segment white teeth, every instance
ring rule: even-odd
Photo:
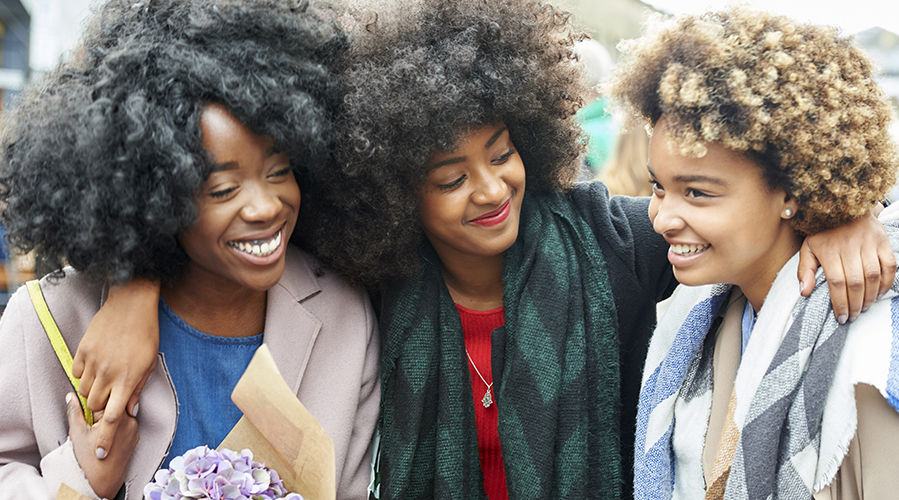
[[[672,251],[676,254],[686,256],[695,254],[703,251],[710,247],[710,244],[706,244],[704,245],[671,245]]]
[[[258,257],[264,257],[270,255],[280,247],[281,241],[281,231],[278,231],[272,238],[263,241],[255,240],[251,242],[237,241],[228,242],[228,245],[241,251]]]

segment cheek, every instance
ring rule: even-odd
[[[437,198],[439,195],[435,193],[428,192],[421,195],[419,200],[418,209],[418,214],[421,225],[426,232],[431,232],[435,226],[439,226],[439,213],[440,215],[439,204]]]
[[[656,197],[652,196],[649,203],[648,208],[648,215],[651,222],[654,222],[659,210],[658,205],[658,201]]]

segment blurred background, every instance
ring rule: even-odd
[[[0,112],[15,104],[16,95],[27,82],[33,81],[55,66],[60,57],[75,46],[85,19],[98,0],[0,0]],[[893,103],[894,111],[899,112],[899,3],[895,0],[855,0],[851,2],[820,0],[754,0],[742,3],[752,8],[772,11],[805,21],[836,26],[845,34],[854,36],[858,45],[868,53],[880,68],[879,82]],[[591,79],[598,84],[611,73],[618,58],[616,46],[620,40],[637,37],[648,16],[697,12],[729,5],[733,1],[682,0],[554,0],[556,4],[572,13],[575,24],[589,33],[592,39],[578,45],[578,51]],[[615,194],[649,194],[645,168],[647,136],[642,128],[613,113],[609,103],[598,89],[584,99],[589,104],[578,114],[587,136],[590,150],[584,164],[583,178],[603,178]],[[9,293],[34,273],[33,259],[9,253],[4,239],[0,249],[0,311],[5,304]],[[893,123],[892,136],[899,141],[899,124]],[[337,4],[355,0],[331,0]]]

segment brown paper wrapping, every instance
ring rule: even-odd
[[[252,451],[254,459],[277,471],[288,491],[299,493],[307,500],[332,500],[336,498],[336,471],[333,443],[319,423],[297,398],[281,376],[267,346],[263,345],[256,351],[247,369],[237,384],[231,396],[244,415],[218,447],[239,451],[246,448]]]
[[[56,500],[90,500],[89,498],[82,495],[67,485],[62,483],[57,491]]]

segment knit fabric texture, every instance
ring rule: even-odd
[[[616,311],[604,258],[591,229],[561,192],[545,195],[526,194],[517,242],[505,253],[503,279],[506,326],[501,339],[494,339],[494,388],[499,404],[499,433],[504,455],[509,496],[514,499],[619,498],[621,493],[619,414],[619,361]],[[479,462],[472,394],[459,316],[441,276],[438,257],[428,245],[422,251],[422,273],[384,292],[383,333],[380,479],[382,498],[484,499],[485,495]]]

